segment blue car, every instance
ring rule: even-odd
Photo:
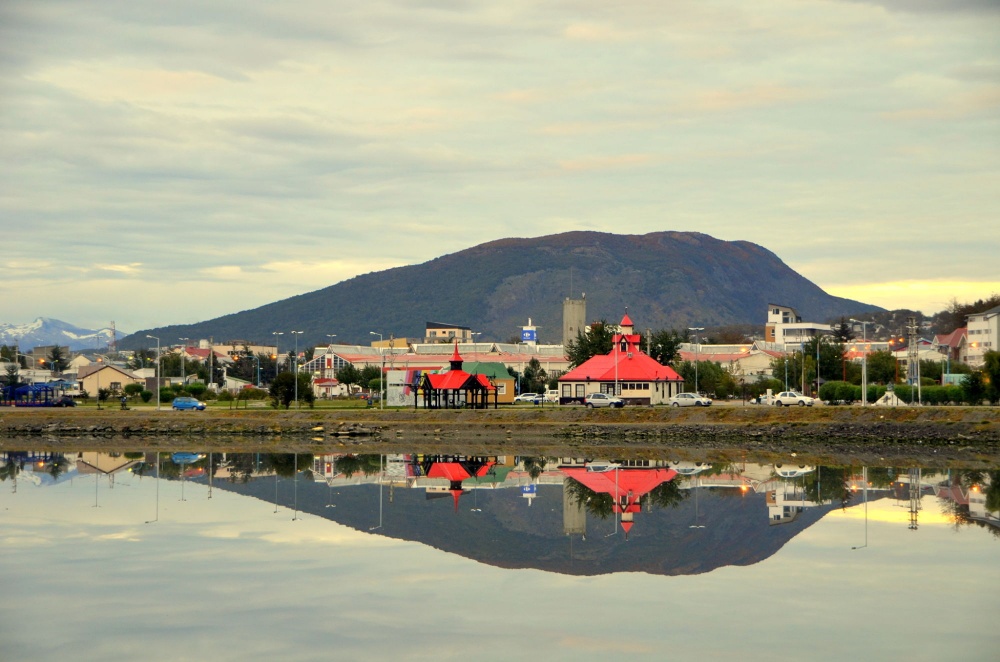
[[[178,397],[173,400],[171,405],[174,410],[204,410],[206,407],[206,403],[200,401],[192,397]]]

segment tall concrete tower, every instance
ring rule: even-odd
[[[583,293],[580,299],[572,299],[568,297],[564,300],[563,309],[563,324],[562,343],[565,348],[570,342],[575,340],[578,334],[586,328],[586,310],[585,293]]]

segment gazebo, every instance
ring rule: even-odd
[[[450,363],[450,369],[445,373],[424,374],[418,390],[414,392],[414,407],[418,408],[420,393],[423,397],[423,407],[428,408],[456,408],[469,407],[477,409],[488,409],[490,393],[493,393],[493,406],[497,408],[496,388],[484,374],[473,375],[463,370],[463,360],[458,351],[457,342]]]

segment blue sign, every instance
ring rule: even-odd
[[[521,486],[522,495],[525,496],[530,495],[535,496],[537,493],[537,485],[533,484],[530,484]]]
[[[537,333],[536,329],[522,329],[521,336],[522,342],[536,342]]]

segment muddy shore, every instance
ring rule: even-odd
[[[524,453],[553,455],[606,454],[633,457],[670,455],[713,459],[799,457],[815,462],[866,461],[912,461],[983,466],[1000,466],[1000,409],[988,407],[861,408],[853,407],[778,408],[751,406],[722,406],[703,409],[627,408],[620,410],[589,410],[573,407],[522,407],[493,410],[320,410],[277,411],[269,409],[232,410],[212,408],[203,412],[177,412],[147,408],[125,411],[84,409],[0,409],[0,450],[61,448],[122,450],[194,446],[231,452],[294,449],[311,452],[399,452]]]

